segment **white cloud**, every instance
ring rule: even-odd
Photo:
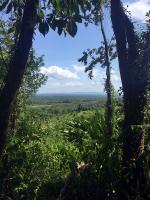
[[[73,68],[76,73],[84,73],[85,71],[85,67],[83,66],[73,65]]]
[[[67,82],[64,84],[65,86],[74,87],[79,86],[83,86],[85,84],[83,82],[75,81],[71,81]]]
[[[76,79],[79,79],[79,75],[78,77],[77,73],[73,72],[70,70],[66,68],[64,68],[57,66],[51,66],[49,67],[41,67],[40,69],[41,73],[47,74],[50,78],[51,77],[58,79],[56,78],[60,79],[59,78]]]
[[[131,15],[135,18],[140,20],[144,20],[145,18],[146,13],[150,10],[150,1],[148,0],[137,0],[137,1],[130,3],[132,2],[127,2],[126,5],[128,5],[128,10],[131,11]]]
[[[86,74],[85,70],[85,66],[83,66],[73,65],[73,69],[75,73],[76,73],[80,76],[83,75],[88,77],[88,71]],[[94,68],[93,71],[93,78],[95,78],[99,76],[100,76],[100,70]]]
[[[39,92],[42,93],[60,93],[65,92],[63,93],[76,92],[104,92],[104,86],[106,75],[106,69],[99,68],[95,68],[93,72],[94,72],[94,76],[92,80],[89,79],[87,73],[84,72],[84,66],[79,66],[75,65],[69,68],[63,68],[58,66],[42,67],[41,68],[41,72],[48,75],[48,80],[46,84],[40,88]],[[113,69],[112,70],[112,77],[111,75],[112,82],[116,90],[121,86],[120,76],[119,71],[115,68]]]

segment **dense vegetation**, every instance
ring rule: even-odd
[[[53,94],[49,95],[39,95],[33,96],[29,99],[29,103],[28,108],[29,109],[33,111],[38,112],[42,114],[42,111],[44,111],[43,116],[49,115],[50,117],[51,115],[53,116],[75,112],[90,110],[101,108],[105,106],[106,98],[104,95],[94,94],[88,94],[90,95],[82,94],[72,94],[68,95],[62,94]]]
[[[91,200],[105,199],[126,200],[145,200],[150,199],[150,183],[149,130],[150,115],[149,111],[150,69],[150,13],[146,14],[145,24],[140,24],[142,28],[137,29],[120,0],[103,1],[95,0],[76,0],[72,1],[64,0],[1,0],[0,5],[0,12],[5,13],[7,16],[0,20],[0,199],[5,200],[36,200],[40,199]],[[86,71],[92,80],[93,74],[93,69],[99,65],[106,70],[106,76],[105,87],[106,97],[98,96],[40,96],[35,95],[41,85],[45,83],[48,77],[40,72],[40,66],[43,65],[43,56],[37,57],[32,45],[36,28],[45,36],[51,28],[59,34],[75,36],[78,30],[77,23],[83,23],[87,26],[91,23],[100,27],[100,34],[102,34],[102,40],[99,48],[85,50],[79,61],[84,63]],[[111,67],[112,61],[118,59],[122,86],[121,90],[122,98],[118,98],[114,90],[111,79]],[[110,9],[111,17],[112,37],[106,35],[104,24],[106,9]]]
[[[8,197],[14,199],[56,199],[60,194],[62,188],[63,188],[68,177],[72,176],[72,181],[66,186],[69,187],[64,194],[66,199],[99,199],[99,195],[104,197],[110,195],[115,197],[116,193],[117,177],[118,179],[121,154],[121,148],[118,146],[120,142],[119,129],[119,124],[122,119],[119,107],[116,104],[115,130],[115,134],[112,139],[114,144],[112,152],[107,152],[106,146],[107,140],[107,135],[105,135],[105,120],[103,102],[99,108],[85,111],[80,110],[70,113],[61,115],[58,108],[59,115],[48,116],[41,110],[33,109],[28,109],[19,115],[17,122],[15,135],[10,136],[8,144],[3,154],[0,167],[1,167],[1,198],[7,199]],[[80,101],[84,101],[87,103],[88,96],[81,95],[83,96],[77,97]],[[51,101],[51,99],[47,96],[40,96],[45,99]],[[113,174],[113,178],[107,177],[108,173]],[[96,97],[92,97],[92,100],[98,101]],[[72,97],[64,96],[63,100]],[[62,99],[58,95],[57,99]],[[110,171],[105,171],[107,167]],[[104,185],[103,180],[105,180],[105,188]],[[113,182],[109,185],[111,180]],[[76,165],[82,165],[80,167]]]

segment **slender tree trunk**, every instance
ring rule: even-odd
[[[4,148],[6,139],[8,126],[9,122],[10,112],[11,114],[11,108],[17,92],[20,86],[24,73],[29,54],[30,49],[32,45],[32,40],[36,23],[37,13],[38,0],[26,0],[23,17],[22,20],[21,29],[18,41],[16,48],[9,65],[8,73],[5,80],[5,85],[2,90],[0,96],[0,154],[1,154]]]
[[[105,32],[103,24],[103,21],[102,16],[100,16],[100,26],[103,39],[105,48],[105,55],[106,71],[106,83],[105,87],[107,95],[106,110],[106,115],[107,131],[109,136],[111,137],[113,133],[113,126],[112,122],[113,114],[112,97],[112,92],[111,75],[111,69],[109,57],[109,48]],[[102,7],[101,9],[101,13],[102,15]]]
[[[143,127],[144,123],[144,109],[146,105],[146,99],[147,81],[142,78],[145,73],[137,61],[138,59],[138,54],[136,44],[136,38],[133,25],[125,13],[122,7],[120,0],[111,0],[111,17],[114,31],[116,39],[119,65],[122,83],[124,95],[124,114],[125,114],[123,130],[123,162],[121,186],[121,190],[119,199],[134,199],[138,197],[138,195],[144,197],[144,187],[145,181],[142,163],[141,158],[144,148],[144,131]]]

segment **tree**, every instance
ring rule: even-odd
[[[22,25],[18,42],[16,46],[16,49],[12,58],[9,65],[9,69],[5,80],[5,85],[2,90],[1,92],[0,99],[1,104],[0,105],[0,153],[2,153],[3,148],[4,148],[9,120],[10,115],[11,111],[11,107],[21,83],[22,78],[25,70],[25,68],[29,54],[30,48],[31,48],[33,35],[36,22],[37,14],[37,7],[38,1],[34,0],[33,1],[29,0],[26,3],[22,20]]]
[[[86,67],[84,72],[88,72],[89,77],[92,79],[94,75],[93,70],[96,67],[106,68],[106,77],[104,90],[105,90],[107,96],[105,108],[105,117],[103,134],[102,149],[99,149],[98,156],[99,154],[99,161],[95,164],[100,166],[98,166],[98,177],[105,177],[100,180],[100,185],[102,185],[101,192],[102,199],[115,199],[116,183],[116,169],[112,168],[111,163],[115,162],[119,165],[118,153],[116,153],[118,150],[117,142],[114,143],[114,139],[118,133],[114,132],[116,123],[114,113],[115,113],[114,94],[114,89],[111,80],[111,63],[117,56],[116,51],[116,47],[114,37],[108,37],[105,31],[104,25],[105,15],[103,10],[106,4],[102,5],[100,1],[94,1],[91,12],[87,17],[87,23],[93,23],[100,27],[100,33],[102,36],[101,46],[99,48],[89,49],[83,52],[83,56],[78,61],[83,62]],[[105,11],[108,9],[106,6]]]
[[[106,124],[106,128],[107,136],[111,137],[113,134],[113,87],[111,81],[111,61],[116,58],[116,53],[115,49],[114,38],[112,37],[109,41],[106,35],[103,23],[104,19],[104,14],[102,8],[102,2],[100,1],[94,1],[92,2],[92,6],[91,13],[87,16],[86,17],[86,22],[89,23],[93,23],[96,25],[100,26],[101,33],[102,35],[102,40],[101,45],[97,50],[96,48],[89,50],[83,52],[83,56],[79,59],[79,62],[83,62],[85,66],[86,64],[85,72],[88,72],[89,77],[92,78],[93,76],[93,68],[100,64],[101,68],[106,68],[106,74],[105,89],[107,96],[106,109],[105,116]]]
[[[100,6],[100,20],[99,18],[101,31],[103,37],[104,45],[105,64],[106,66],[106,79],[105,88],[107,95],[106,112],[106,123],[108,127],[107,126],[108,134],[108,135],[112,136],[113,134],[113,116],[114,112],[113,107],[113,87],[111,81],[111,63],[112,59],[115,59],[115,52],[112,56],[111,53],[113,52],[111,51],[113,47],[112,45],[109,46],[105,31],[104,29],[103,20],[102,14],[103,14],[102,8]],[[110,59],[110,55],[111,57]]]
[[[117,46],[119,65],[122,83],[124,96],[123,95],[124,103],[124,111],[123,136],[123,160],[122,169],[121,190],[120,194],[119,199],[134,199],[140,197],[145,199],[147,198],[145,188],[146,190],[146,181],[144,175],[142,156],[144,149],[144,125],[145,109],[147,102],[147,91],[149,88],[149,64],[140,62],[138,57],[141,57],[140,52],[138,48],[138,38],[135,32],[133,24],[125,12],[121,3],[120,0],[111,0],[111,18]]]
[[[19,34],[17,38],[12,57],[8,65],[8,72],[6,76],[4,86],[2,89],[0,96],[0,103],[1,101],[0,108],[0,154],[1,154],[5,145],[6,138],[9,121],[12,105],[14,101],[15,97],[20,86],[22,81],[26,66],[32,44],[33,35],[34,35],[35,28],[39,25],[39,30],[43,35],[47,34],[50,27],[55,31],[57,27],[57,31],[60,35],[63,31],[66,35],[67,32],[74,37],[77,31],[77,27],[76,22],[82,23],[82,18],[80,14],[81,9],[84,14],[88,8],[89,4],[88,2],[83,3],[82,1],[55,1],[23,0],[17,1],[13,0],[11,1],[7,0],[3,0],[0,5],[0,11],[5,9],[8,14],[11,12],[13,13],[18,12],[19,16]],[[12,15],[15,16],[17,17],[18,15]]]

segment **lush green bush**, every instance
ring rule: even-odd
[[[79,151],[76,147],[66,140],[65,140],[58,127],[59,119],[53,119],[50,121],[42,121],[42,119],[34,118],[31,116],[24,116],[18,123],[18,128],[16,134],[12,136],[10,136],[8,144],[3,155],[2,159],[0,163],[0,192],[1,196],[5,199],[10,198],[17,200],[24,199],[31,199],[31,200],[36,198],[41,188],[44,184],[49,183],[54,184],[63,182],[65,178],[70,172],[70,167],[76,162],[80,159]],[[63,119],[61,119],[59,124],[63,123]]]
[[[68,140],[74,144],[79,150],[81,154],[82,161],[89,164],[93,167],[94,165],[95,170],[95,174],[98,178],[99,188],[100,186],[101,195],[99,196],[103,196],[103,199],[108,198],[115,199],[115,195],[117,190],[117,183],[120,172],[121,151],[120,134],[119,124],[122,119],[119,111],[116,107],[116,115],[118,111],[118,115],[115,116],[114,134],[109,137],[106,133],[105,119],[104,110],[93,112],[83,112],[75,116],[72,121],[68,122],[66,127],[64,131],[66,136]]]

